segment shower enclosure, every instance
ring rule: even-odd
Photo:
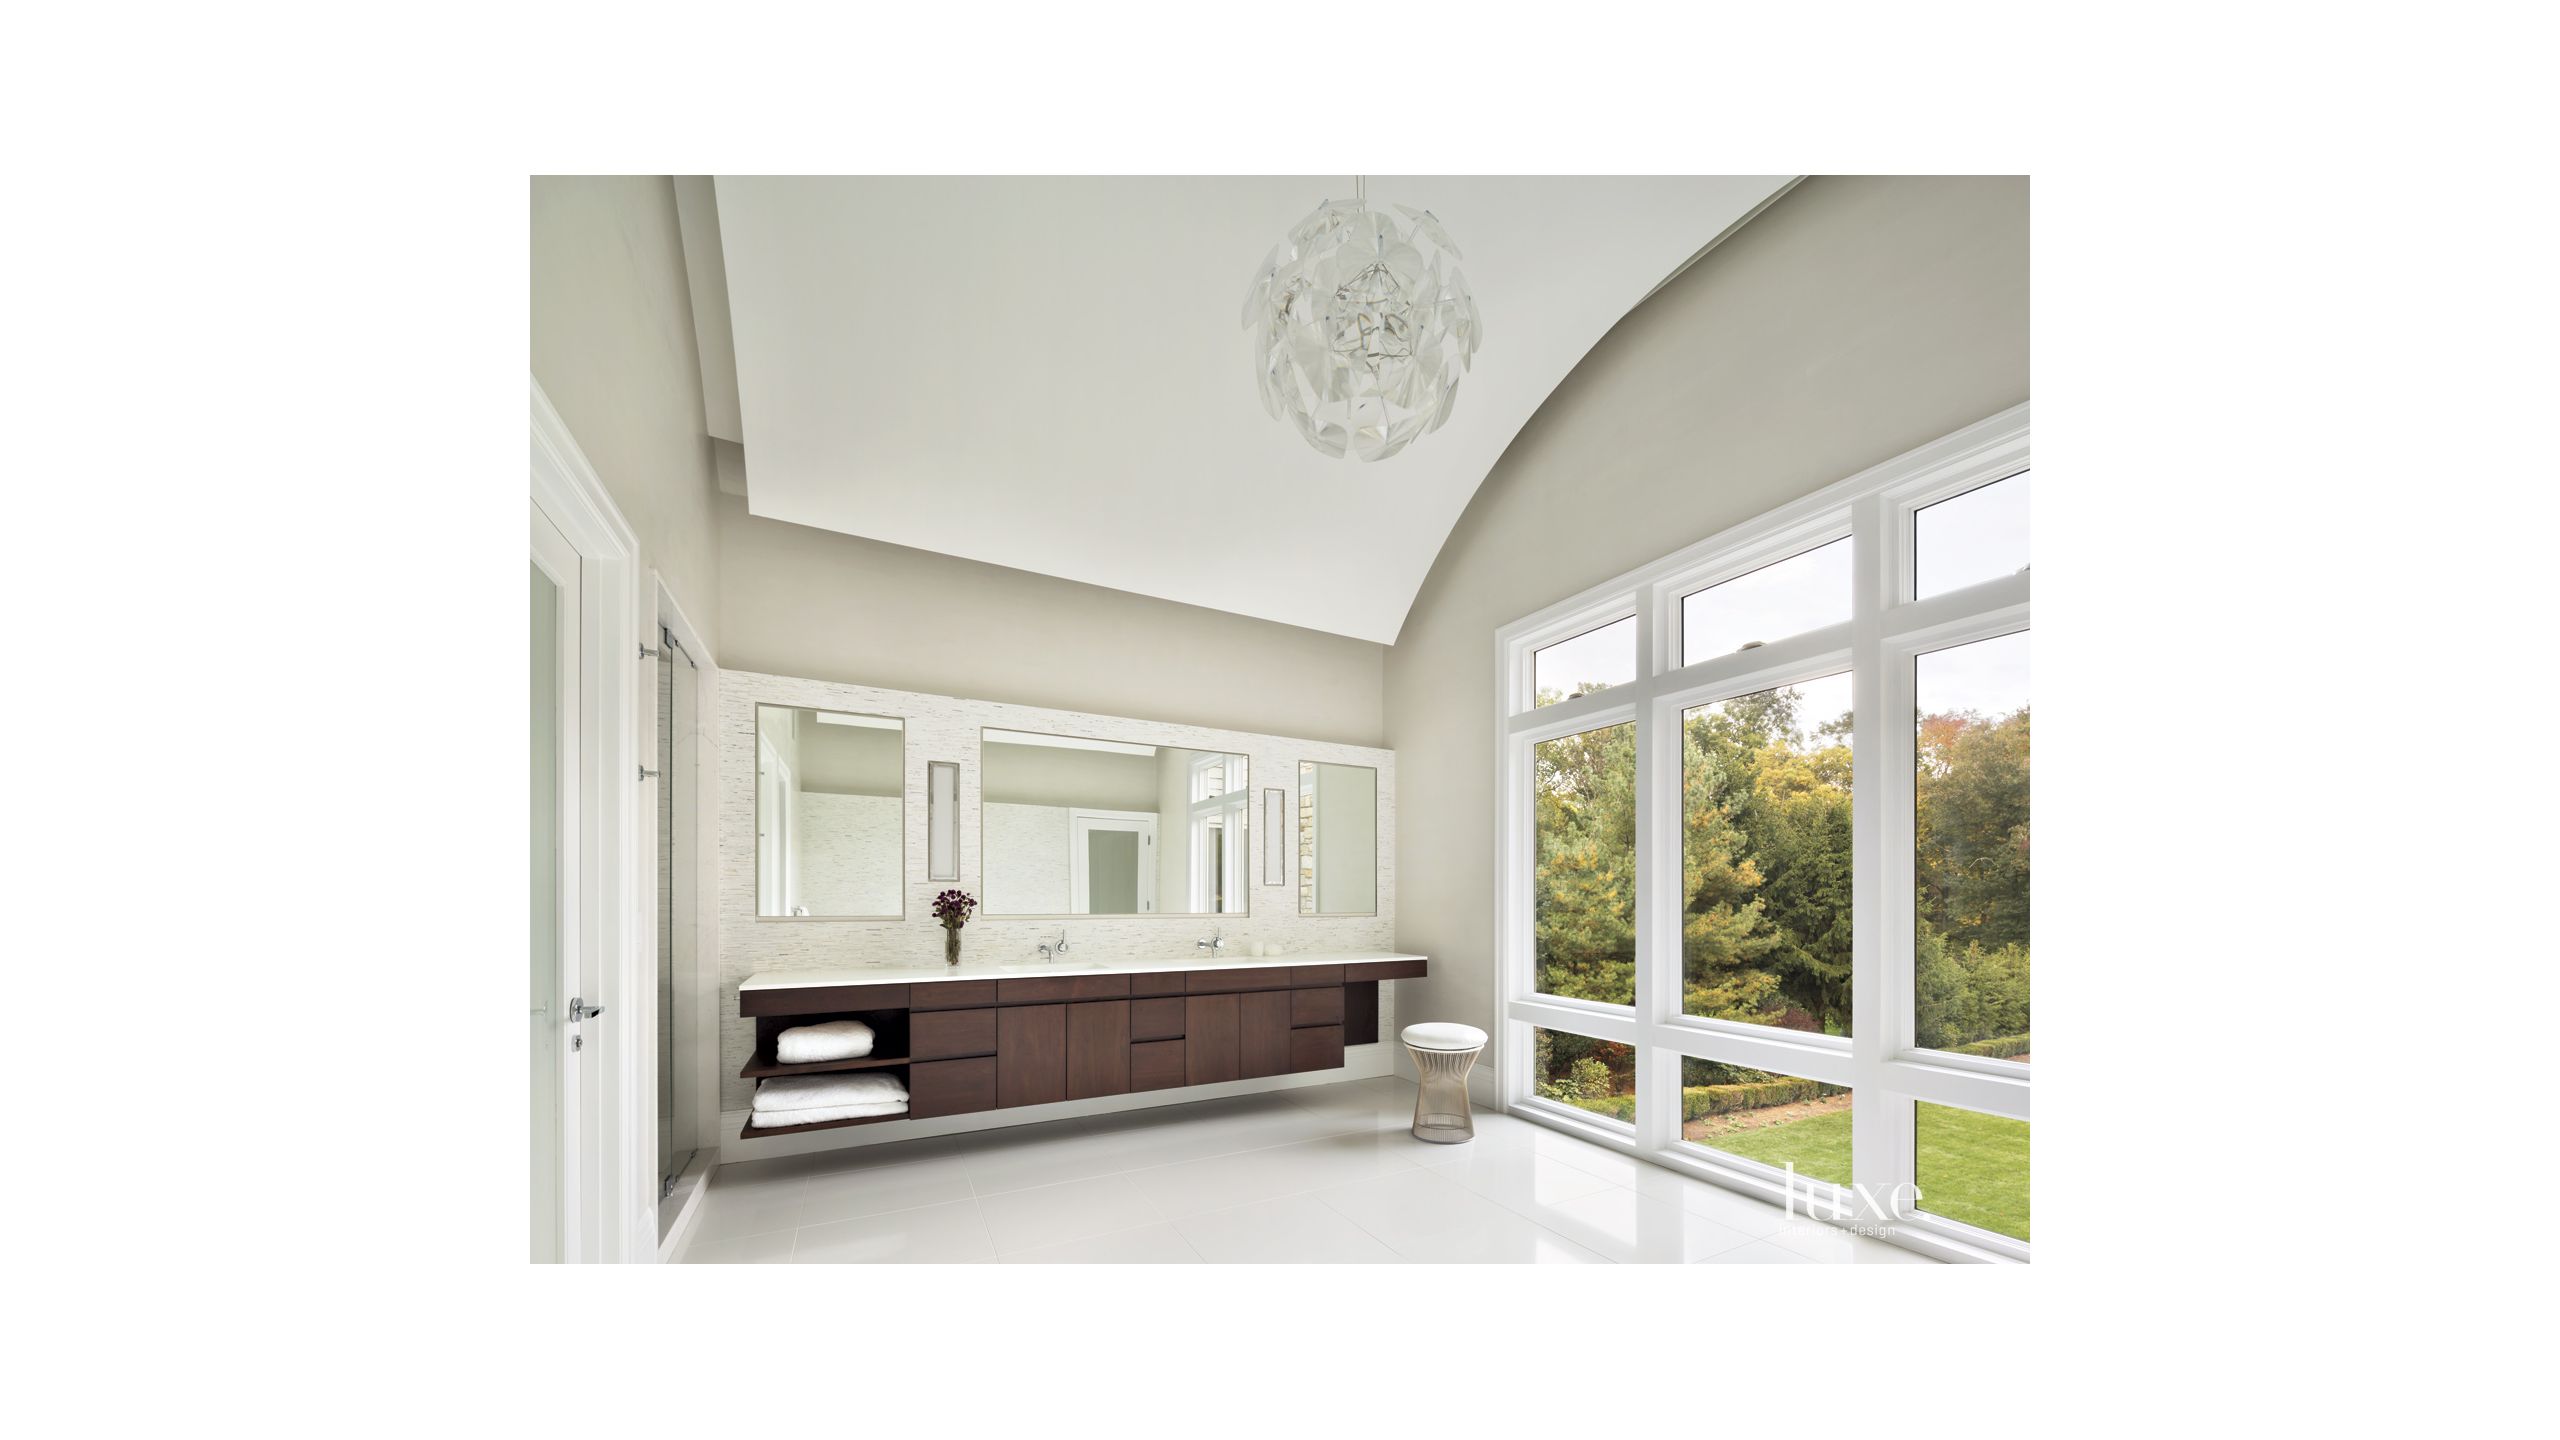
[[[658,855],[656,1097],[659,1198],[669,1195],[697,1150],[699,1123],[681,1069],[700,1052],[702,1016],[698,1002],[699,826],[698,776],[701,758],[699,667],[672,633],[662,627],[659,632],[657,732]],[[674,1220],[676,1206],[661,1205],[661,1234]]]

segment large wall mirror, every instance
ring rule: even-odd
[[[1249,887],[1246,758],[1240,754],[988,728],[981,733],[982,909],[986,916],[1246,914]]]
[[[904,910],[904,733],[902,720],[891,717],[759,704],[756,711],[756,893],[759,918],[863,919],[900,918]]]
[[[1298,835],[1299,912],[1311,915],[1369,915],[1377,911],[1377,771],[1370,767],[1324,762],[1300,762],[1298,769]]]

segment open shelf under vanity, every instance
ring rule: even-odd
[[[782,1016],[758,1016],[754,1051],[738,1072],[741,1078],[757,1080],[798,1075],[868,1071],[890,1071],[906,1084],[911,1063],[908,1010],[865,1006]],[[842,1020],[858,1020],[874,1031],[873,1054],[830,1061],[787,1064],[774,1059],[779,1034],[783,1029]],[[907,1113],[846,1118],[799,1125],[755,1126],[752,1113],[740,1132],[741,1139],[761,1138],[908,1119]]]

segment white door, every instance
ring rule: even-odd
[[[1155,913],[1157,890],[1157,816],[1151,812],[1070,811],[1071,912],[1077,914],[1124,914]]]
[[[531,921],[530,1010],[531,1256],[537,1263],[555,1263],[578,1256],[578,1075],[569,1002],[579,995],[578,865],[581,692],[580,557],[562,533],[538,508],[533,509],[530,624],[531,672]]]

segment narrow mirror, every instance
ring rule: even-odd
[[[898,718],[781,706],[757,706],[756,856],[758,917],[779,919],[873,919],[902,917],[904,907],[903,724]]]

